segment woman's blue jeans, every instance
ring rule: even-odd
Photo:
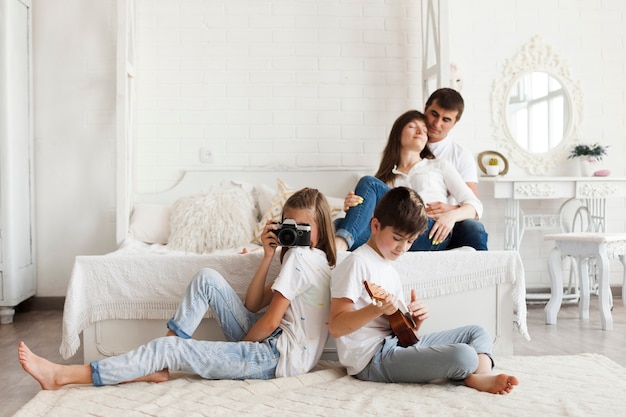
[[[281,330],[277,329],[271,336],[260,342],[240,342],[259,317],[246,309],[239,297],[223,277],[215,270],[204,268],[191,281],[174,316],[166,326],[178,335],[158,338],[130,352],[91,363],[93,384],[97,386],[115,384],[128,381],[166,369],[194,373],[206,379],[270,379],[275,377],[275,370],[280,356],[276,346]],[[192,335],[209,309],[212,311],[228,341],[208,341],[190,339]]]
[[[363,197],[363,203],[350,208],[343,219],[338,219],[335,223],[336,235],[346,240],[349,250],[353,250],[366,243],[371,234],[370,223],[375,208],[378,202],[390,188],[387,184],[372,176],[364,176],[358,182],[355,189],[355,194]],[[464,246],[469,246],[477,250],[488,250],[487,245],[488,236],[481,222],[471,219],[466,220],[456,223],[451,233],[444,241],[434,245],[428,235],[435,221],[429,218],[426,231],[419,235],[411,247],[409,251],[434,251],[458,248]]]

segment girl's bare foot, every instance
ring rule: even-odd
[[[20,363],[25,371],[31,375],[34,379],[38,381],[42,389],[47,390],[56,390],[60,388],[64,385],[61,377],[64,365],[59,365],[51,362],[33,353],[22,340],[18,346],[18,356]]]
[[[467,386],[483,392],[488,392],[494,394],[507,394],[511,392],[515,386],[519,385],[519,381],[515,376],[504,374],[492,375],[494,374],[472,374],[463,380]]]

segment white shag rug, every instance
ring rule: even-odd
[[[281,415],[361,417],[365,415],[382,416],[542,416],[613,416],[624,415],[626,408],[626,369],[602,355],[594,354],[560,356],[517,356],[496,358],[497,371],[515,374],[522,382],[511,394],[502,396],[482,393],[461,385],[444,382],[436,384],[391,384],[363,382],[347,376],[344,369],[331,362],[325,362],[314,371],[303,376],[264,381],[209,381],[185,374],[178,374],[170,381],[158,384],[137,383],[106,387],[72,386],[56,391],[41,391],[13,417],[40,416],[54,417],[91,416],[169,416],[258,416]]]

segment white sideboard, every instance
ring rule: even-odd
[[[593,231],[601,232],[605,231],[606,223],[606,198],[626,197],[626,177],[606,177],[483,177],[479,180],[493,185],[492,192],[495,199],[505,199],[505,229],[504,250],[518,250],[525,231],[530,230],[554,229],[559,227],[560,221],[560,213],[545,213],[525,214],[520,208],[520,202],[524,200],[570,199],[574,198],[579,200],[581,204],[587,207],[591,215]]]
[[[35,272],[34,235],[33,181],[32,72],[31,0],[1,0],[0,5],[0,323],[12,323],[15,305],[35,294],[36,282]]]

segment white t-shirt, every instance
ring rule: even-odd
[[[481,202],[467,185],[449,161],[442,159],[423,159],[412,167],[408,174],[403,173],[394,169],[392,173],[397,174],[393,187],[404,186],[411,188],[417,192],[426,204],[437,201],[446,202],[452,199],[460,204],[470,204],[475,208],[478,218],[482,217],[483,207]]]
[[[286,377],[306,373],[319,361],[328,338],[328,328],[330,301],[330,269],[326,255],[322,250],[305,247],[291,248],[285,255],[280,272],[272,286],[272,290],[280,292],[290,303],[279,326],[283,331],[278,339],[277,346],[280,356],[276,371],[276,377]]]
[[[372,300],[366,290],[363,283],[366,280],[381,286],[388,293],[393,293],[398,300],[404,301],[403,293],[398,274],[390,261],[386,260],[366,243],[350,253],[332,272],[331,287],[331,298],[348,298],[354,302],[354,309],[357,310],[371,304]],[[389,322],[384,314],[355,331],[335,339],[339,362],[346,367],[349,375],[358,374],[370,361],[386,337],[392,334]]]
[[[429,142],[428,146],[434,154],[436,158],[446,160],[452,163],[465,182],[478,182],[477,171],[477,164],[469,151],[447,137],[437,142]]]

